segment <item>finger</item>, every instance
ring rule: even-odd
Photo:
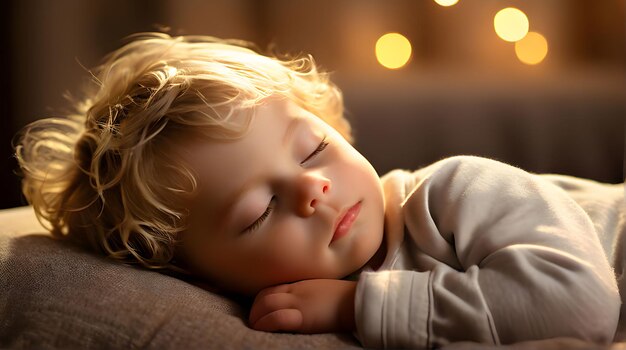
[[[249,320],[251,324],[255,323],[258,320],[265,315],[278,310],[282,309],[286,309],[293,308],[295,301],[294,296],[288,293],[277,293],[273,294],[269,294],[262,296],[257,296],[251,308],[249,316]]]
[[[261,331],[271,332],[282,331],[297,331],[301,329],[303,317],[299,309],[281,309],[265,315],[251,325],[252,328]]]
[[[270,294],[282,293],[286,293],[290,291],[292,285],[288,284],[280,284],[282,285],[278,285],[265,288],[258,293],[256,297],[256,298],[263,297]]]

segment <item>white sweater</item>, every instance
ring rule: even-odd
[[[623,254],[614,251],[613,246],[624,226],[623,190],[620,185],[604,185],[591,181],[556,175],[535,175],[496,161],[475,157],[461,156],[446,159],[412,173],[398,169],[383,177],[386,205],[385,237],[388,253],[379,271],[365,271],[360,274],[355,301],[357,335],[364,347],[387,348],[430,348],[458,341],[471,341],[494,344],[558,337],[573,337],[595,342],[611,342],[617,326],[621,302],[615,276],[609,261],[621,269]]]

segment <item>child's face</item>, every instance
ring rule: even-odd
[[[384,209],[382,190],[378,175],[368,161],[360,154],[335,130],[317,117],[287,99],[270,98],[255,110],[249,133],[233,142],[197,142],[186,145],[189,156],[187,160],[198,175],[200,194],[191,206],[189,229],[184,234],[180,254],[194,272],[209,279],[221,287],[236,292],[251,294],[272,285],[314,278],[341,278],[359,269],[375,254],[382,241]]]

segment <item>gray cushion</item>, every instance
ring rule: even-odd
[[[84,251],[66,242],[53,239],[38,225],[30,207],[0,211],[0,316],[0,348],[154,348],[158,349],[179,348],[358,348],[356,340],[349,334],[300,335],[257,332],[246,327],[246,307],[234,299],[207,291],[184,281],[152,271],[136,267],[122,265]]]

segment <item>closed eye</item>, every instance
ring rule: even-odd
[[[273,196],[270,201],[264,213],[251,224],[242,231],[242,233],[247,233],[252,232],[258,229],[269,216],[273,209],[275,202],[275,196]]]
[[[326,137],[324,137],[316,149],[299,164],[303,165],[316,156],[320,153],[328,146],[329,142],[326,141]]]

